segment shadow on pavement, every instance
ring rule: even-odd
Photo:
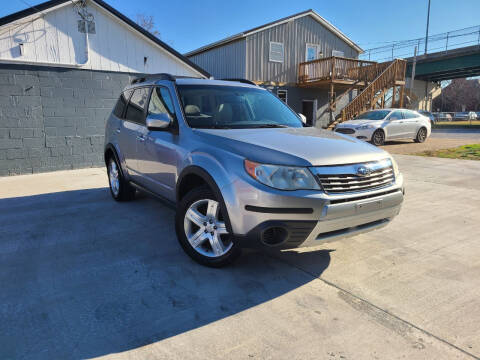
[[[144,196],[131,203],[117,203],[112,200],[107,188],[72,191],[0,200],[0,297],[0,358],[35,358],[47,359],[70,358],[89,358],[137,348],[196,328],[224,318],[276,298],[312,281],[313,277],[261,252],[248,251],[232,266],[221,269],[210,269],[196,264],[184,254],[176,240],[173,224],[174,212],[155,200]],[[293,262],[305,257],[317,264],[315,273],[317,277],[329,266],[330,258],[328,249],[305,253],[287,252],[286,258]]]

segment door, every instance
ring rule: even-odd
[[[404,121],[405,131],[406,131],[405,136],[409,138],[415,138],[419,127],[419,119],[420,119],[416,113],[410,110],[403,110]]]
[[[122,122],[122,126],[119,130],[119,145],[125,161],[127,169],[133,181],[137,181],[139,174],[137,148],[137,144],[141,134],[142,127],[144,127],[145,121],[145,106],[148,99],[148,88],[138,88],[133,91],[126,109],[125,118]]]
[[[401,138],[405,135],[406,131],[404,126],[404,122],[403,113],[401,110],[394,110],[389,116],[387,120],[387,125],[385,126],[386,132],[386,139],[392,139]]]
[[[306,124],[309,126],[313,126],[315,122],[316,116],[316,100],[303,100],[302,103],[302,113],[306,118]]]
[[[145,126],[142,130],[143,142],[139,143],[138,148],[138,159],[141,176],[142,185],[148,188],[170,200],[175,201],[175,190],[177,171],[178,127],[176,123],[176,116],[171,94],[168,88],[164,86],[157,86],[153,88],[147,112],[147,118],[149,114],[156,114],[167,113],[173,120],[172,127],[162,130],[150,131]]]

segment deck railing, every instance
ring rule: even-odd
[[[306,84],[317,81],[326,80],[340,80],[363,81],[373,80],[378,74],[379,69],[378,66],[383,64],[378,64],[375,62],[334,56],[334,57],[325,58],[301,63],[299,65],[298,79],[300,84]]]

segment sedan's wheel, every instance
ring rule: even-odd
[[[117,201],[125,201],[132,200],[135,195],[135,190],[126,180],[123,175],[115,158],[112,156],[108,159],[107,166],[108,176],[109,180],[110,190],[112,197]]]
[[[198,188],[189,192],[181,201],[177,209],[176,220],[176,226],[177,236],[179,241],[186,253],[196,261],[204,265],[218,267],[223,266],[231,262],[238,256],[239,252],[233,241],[233,236],[229,233],[227,225],[228,217],[220,202],[215,198],[210,190],[206,188]]]
[[[385,134],[382,130],[378,129],[373,133],[371,141],[373,145],[379,146],[383,145],[385,141]]]
[[[428,129],[424,128],[419,129],[419,130],[415,139],[415,142],[419,143],[423,143],[426,140],[427,136],[427,130]]]

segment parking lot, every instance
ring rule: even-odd
[[[232,266],[221,269],[205,268],[193,262],[183,253],[174,235],[173,211],[158,201],[143,195],[132,203],[115,203],[108,192],[106,173],[102,168],[0,178],[0,284],[0,358],[44,359],[104,357],[114,359],[176,358],[341,359],[467,359],[480,357],[480,189],[480,162],[398,155],[397,159],[406,179],[406,198],[401,214],[387,227],[378,231],[308,249],[281,253],[248,251]]]

